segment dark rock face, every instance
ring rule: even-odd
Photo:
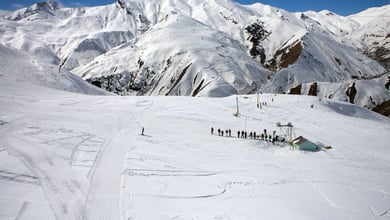
[[[146,80],[137,80],[137,73],[133,72],[127,72],[123,73],[120,73],[112,75],[97,77],[86,79],[86,81],[94,85],[107,91],[112,92],[119,95],[141,95],[145,92],[148,87],[148,84]]]
[[[297,86],[291,89],[290,88],[289,94],[297,95],[301,95],[302,93],[301,94],[302,85],[301,84]]]
[[[363,38],[363,42],[368,40],[366,39],[371,39],[372,42],[368,43],[368,44],[367,48],[362,49],[362,52],[368,56],[369,57],[377,61],[382,64],[385,68],[389,70],[390,68],[390,56],[387,55],[390,54],[389,41],[390,43],[390,33],[384,34],[385,33],[381,33],[379,34],[371,34],[367,35]]]
[[[388,117],[390,117],[390,100],[388,101],[386,101],[381,104],[376,106],[372,109],[373,111]]]
[[[302,41],[299,41],[299,40],[294,42],[289,45],[282,45],[282,47],[276,51],[273,57],[270,61],[267,62],[266,67],[272,71],[277,71],[277,70],[282,68],[286,68],[297,61],[303,50]]]
[[[317,82],[314,82],[310,87],[308,94],[308,95],[313,96],[317,96],[317,90],[318,86]]]
[[[271,33],[264,28],[264,23],[260,21],[257,22],[247,26],[245,29],[248,34],[248,36],[247,40],[248,40],[252,43],[252,47],[248,49],[250,54],[253,58],[259,57],[260,61],[260,63],[264,64],[266,58],[263,46],[262,47],[261,42],[265,40]]]

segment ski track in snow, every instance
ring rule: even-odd
[[[127,138],[129,134],[129,130],[122,127],[112,135],[104,146],[97,159],[91,175],[91,187],[87,196],[87,219],[120,219],[120,211],[119,207],[121,183],[121,175],[123,167],[123,163],[127,150]]]
[[[25,107],[12,105],[12,109],[0,105],[0,119],[7,122],[0,125],[1,136],[0,157],[5,158],[5,162],[0,161],[0,185],[10,189],[0,200],[0,205],[12,200],[10,207],[0,206],[0,220],[7,214],[13,219],[27,219],[33,212],[53,213],[53,217],[41,217],[36,219],[265,219],[378,219],[388,217],[390,199],[388,153],[386,146],[389,140],[385,134],[390,128],[388,119],[377,117],[370,121],[371,113],[363,111],[365,118],[341,115],[316,98],[262,94],[261,99],[269,104],[261,109],[255,107],[255,96],[239,97],[241,117],[234,117],[235,107],[235,96],[218,99],[179,97],[98,97],[48,91],[35,88],[38,94],[18,95],[18,101]],[[279,121],[283,123],[292,122],[298,134],[302,134],[315,141],[333,145],[333,149],[313,153],[289,149],[288,145],[278,144],[256,140],[236,138],[237,130],[260,131],[264,129],[280,132],[274,124]],[[216,129],[232,129],[233,138],[209,134],[211,125]],[[36,190],[34,195],[21,199],[18,193],[19,189]],[[14,90],[8,89],[10,96],[0,98],[1,103],[10,103]],[[355,128],[359,125],[366,125],[364,132]],[[141,127],[145,127],[145,136],[140,135]],[[309,107],[312,103],[316,104],[313,110]]]

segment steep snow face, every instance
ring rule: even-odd
[[[265,92],[286,91],[300,84],[317,82],[323,85],[361,79],[369,80],[382,77],[387,70],[377,62],[361,54],[360,50],[368,51],[378,44],[381,49],[365,53],[378,60],[388,59],[387,45],[389,22],[383,22],[376,26],[382,19],[358,20],[359,16],[342,17],[329,11],[316,12],[292,13],[262,4],[242,5],[230,0],[203,1],[195,0],[186,1],[182,0],[172,1],[119,0],[113,4],[105,6],[85,8],[62,8],[52,1],[37,4],[27,8],[3,15],[0,21],[1,43],[5,45],[28,51],[41,59],[65,69],[102,88],[123,95],[166,95],[225,96],[252,92],[260,88]],[[386,7],[365,11],[362,15],[379,13],[386,14],[390,9]],[[383,95],[381,99],[390,100],[389,95]]]
[[[31,84],[68,91],[87,94],[101,95],[108,94],[104,91],[92,86],[68,71],[63,69],[59,69],[57,65],[53,65],[45,62],[22,51],[0,45],[0,78],[9,80],[13,80],[27,84]]]

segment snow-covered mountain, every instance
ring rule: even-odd
[[[2,47],[0,52],[8,54],[11,74],[5,75],[1,72],[0,81],[0,219],[41,220],[67,219],[71,220],[98,219],[197,219],[201,220],[218,219],[270,219],[281,220],[286,219],[381,220],[390,218],[390,119],[376,113],[352,104],[316,97],[267,94],[260,94],[260,100],[268,103],[259,110],[256,106],[256,95],[237,96],[240,113],[239,117],[233,116],[236,111],[236,96],[217,98],[202,97],[94,96],[65,91],[60,86],[53,88],[53,79],[64,77],[65,71],[60,76],[37,72],[36,58]],[[258,138],[237,138],[237,131],[257,132],[259,136],[266,128],[270,135],[274,130],[279,137],[289,138],[286,131],[276,126],[277,122],[293,124],[293,136],[303,136],[322,148],[316,152],[307,152],[291,149],[287,143],[265,141]],[[218,129],[232,129],[231,137],[218,136]],[[31,71],[38,74],[35,80],[25,74]],[[210,134],[210,127],[214,128],[214,135]],[[142,127],[146,132],[141,135]]]
[[[324,98],[266,93],[255,95],[236,95],[219,98],[202,97],[128,96],[124,97],[113,95],[86,82],[66,69],[67,61],[57,58],[56,43],[47,48],[55,34],[43,40],[43,34],[52,31],[52,21],[44,23],[54,13],[56,19],[64,18],[66,24],[70,9],[60,9],[56,3],[37,5],[24,11],[30,22],[42,22],[42,34],[32,35],[39,30],[27,31],[28,26],[23,14],[5,13],[18,21],[4,21],[1,27],[8,40],[15,43],[14,47],[0,45],[0,220],[16,219],[21,220],[39,219],[43,220],[66,219],[74,220],[97,219],[248,219],[286,219],[381,220],[390,218],[390,119],[356,105]],[[269,48],[257,46],[252,50],[239,53],[240,44],[238,40],[222,38],[218,40],[236,45],[235,49],[224,47],[218,49],[225,56],[203,57],[199,55],[213,55],[207,50],[198,52],[189,40],[188,45],[191,51],[186,60],[177,60],[182,54],[172,57],[166,72],[172,71],[174,62],[186,70],[180,77],[184,78],[195,68],[194,63],[222,61],[234,52],[243,57],[259,52],[258,59],[264,56]],[[234,71],[217,73],[214,64],[210,63],[209,72],[215,74],[218,85],[206,84],[207,75],[203,75],[205,86],[199,87],[198,96],[205,95],[204,91],[213,91],[215,95],[225,95],[239,84],[223,84],[224,80],[240,80],[240,90],[245,91],[250,75],[237,76]],[[115,36],[110,43],[101,41],[107,58],[120,64],[127,57],[117,54],[137,47],[128,43],[117,43]],[[228,67],[243,68],[263,68],[261,73],[274,79],[280,72],[271,72],[251,58],[244,61],[231,58],[231,63],[218,66],[221,71]],[[161,48],[153,53],[145,47],[143,57],[137,64],[142,70],[151,59],[167,52],[173,43],[162,44],[155,40],[138,39]],[[317,88],[330,88],[334,91],[343,90],[344,82],[319,82],[316,88],[307,83],[290,91],[318,92]],[[304,136],[318,147],[314,152],[300,150],[290,147],[287,139]],[[216,38],[204,37],[203,47],[210,45],[224,34],[197,22],[193,24],[193,30],[203,29]],[[302,64],[303,55],[308,56],[304,48],[313,43],[311,37],[325,38],[317,32],[311,36],[303,36],[302,46],[292,46],[291,51],[301,47],[302,54],[292,66]],[[261,32],[261,21],[247,28],[248,32],[260,39],[271,31]],[[377,78],[356,81],[355,88],[375,89]],[[260,138],[265,132],[280,137],[275,143]],[[81,40],[77,46],[85,44],[85,48],[94,48],[96,41]],[[87,57],[97,51],[69,50]],[[231,130],[231,135],[218,135],[218,130]],[[163,39],[170,33],[156,29]],[[111,33],[95,33],[105,40]],[[121,32],[123,42],[132,35]],[[290,133],[283,126],[289,123],[293,126]],[[238,137],[244,130],[249,134],[246,138]],[[11,29],[25,35],[10,35]],[[259,100],[265,104],[260,108],[256,105]],[[14,48],[19,38],[20,49]],[[195,31],[187,39],[198,36]],[[256,39],[251,39],[248,44],[256,43]],[[64,39],[63,45],[72,44]],[[180,82],[173,87],[182,88]],[[332,44],[322,44],[335,49]],[[74,64],[84,59],[74,59]],[[186,43],[178,40],[182,47]],[[340,62],[344,57],[338,54]],[[173,12],[168,16],[178,16]],[[356,99],[361,100],[357,92]],[[194,64],[187,64],[188,59]]]
[[[329,11],[292,13],[262,4],[241,5],[231,0],[215,0],[211,1],[191,0],[164,1],[128,0],[119,0],[111,5],[85,8],[64,8],[54,1],[41,3],[3,15],[0,21],[0,43],[12,47],[27,51],[45,62],[59,66],[104,89],[123,95],[165,95],[210,96],[216,97],[249,93],[259,90],[265,92],[309,94],[352,102],[368,108],[372,108],[389,100],[388,83],[389,37],[390,21],[385,15],[390,13],[389,5],[379,8],[373,8],[355,15],[343,17]]]

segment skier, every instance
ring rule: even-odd
[[[213,135],[214,128],[212,126],[211,129],[211,134]]]
[[[221,131],[222,130],[218,129],[218,135],[220,136]]]
[[[141,135],[144,135],[144,127],[142,127],[142,130]]]
[[[237,131],[237,137],[240,138],[240,131]]]

